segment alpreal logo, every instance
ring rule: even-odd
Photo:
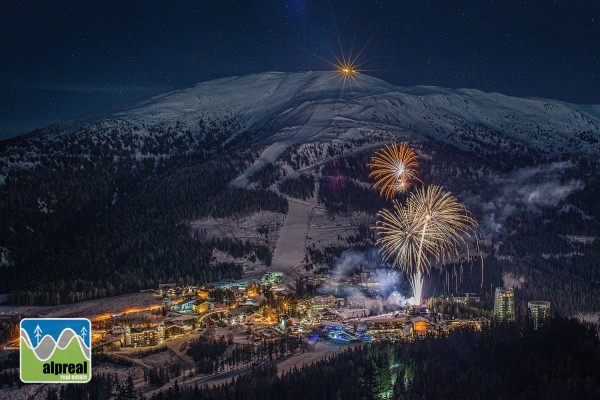
[[[20,377],[23,382],[34,383],[86,383],[91,379],[91,325],[90,320],[83,318],[26,318],[20,322]]]

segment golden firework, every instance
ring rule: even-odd
[[[477,224],[464,207],[450,192],[444,192],[440,186],[430,186],[418,189],[410,195],[405,206],[394,200],[393,205],[393,210],[383,210],[378,213],[379,220],[376,225],[375,230],[381,235],[377,240],[377,244],[382,246],[381,251],[385,259],[392,259],[393,264],[408,273],[425,273],[429,271],[432,261],[443,263],[449,261],[453,256],[457,256],[460,245],[466,244],[464,236],[469,236]]]
[[[407,190],[413,181],[418,181],[417,173],[418,167],[418,157],[413,149],[409,147],[406,142],[402,142],[399,146],[395,143],[390,146],[386,146],[380,151],[375,153],[371,159],[371,163],[366,165],[373,170],[368,176],[376,180],[372,188],[376,189],[379,188],[381,196],[388,200],[394,197],[397,193],[401,193]]]
[[[381,246],[380,250],[386,260],[391,259],[393,266],[398,267],[408,273],[420,269],[422,263],[420,253],[435,254],[437,250],[436,242],[429,239],[429,237],[422,235],[421,218],[394,199],[393,204],[393,210],[382,210],[377,214],[380,219],[376,224],[375,230],[380,235],[376,243]],[[423,259],[428,263],[430,256]]]

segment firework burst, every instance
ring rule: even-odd
[[[344,51],[339,35],[337,39],[340,48],[337,51],[332,48],[329,49],[330,57],[325,58],[313,53],[308,53],[325,62],[332,68],[335,73],[331,79],[337,78],[343,92],[346,86],[351,86],[353,85],[360,86],[361,74],[362,72],[377,71],[375,70],[362,68],[365,64],[369,63],[372,59],[361,61],[362,56],[368,45],[370,38],[358,52],[355,52],[354,44],[350,49],[349,53]]]
[[[413,268],[421,272],[429,272],[432,261],[443,263],[448,261],[454,256],[458,256],[458,248],[466,243],[463,236],[469,236],[477,225],[476,221],[469,215],[464,206],[449,192],[444,192],[440,186],[429,186],[418,189],[410,195],[405,206],[394,200],[393,205],[393,210],[383,210],[378,213],[380,219],[375,228],[380,235],[377,242],[382,248],[382,252],[386,259],[392,259],[393,265],[402,269]]]
[[[472,218],[461,203],[449,192],[444,192],[440,186],[430,186],[418,189],[408,197],[405,207],[396,201],[393,202],[393,210],[383,210],[378,213],[379,220],[376,225],[375,229],[380,236],[377,240],[377,244],[381,246],[381,252],[385,259],[391,259],[393,266],[398,267],[409,275],[413,275],[413,291],[420,303],[420,297],[422,282],[422,275],[429,272],[432,262],[445,263],[453,257],[458,256],[461,245],[467,245],[463,236],[469,236],[477,225],[476,221]]]
[[[407,208],[418,217],[421,233],[423,239],[421,246],[425,243],[425,239],[436,244],[437,251],[433,253],[437,262],[444,263],[459,255],[458,250],[462,245],[467,245],[463,236],[470,236],[477,224],[467,211],[463,204],[458,201],[450,192],[444,192],[441,186],[429,186],[416,190],[407,201]],[[423,264],[428,268],[430,264]]]
[[[409,147],[406,142],[402,142],[399,146],[395,143],[375,153],[371,159],[371,163],[366,165],[372,169],[369,177],[375,179],[373,189],[379,189],[381,196],[388,200],[392,199],[397,193],[401,193],[407,190],[413,181],[418,181],[417,173],[418,167],[418,157],[413,149]]]
[[[422,218],[407,207],[394,200],[392,204],[394,209],[390,210],[384,209],[377,214],[380,220],[377,223],[375,229],[379,236],[376,243],[381,246],[381,252],[386,260],[391,260],[394,267],[398,267],[406,272],[413,272],[412,269],[419,270],[423,269],[423,264],[422,260],[429,261],[431,257],[422,257],[420,253],[424,252],[428,255],[437,255],[438,248],[436,241],[430,240],[429,236],[423,235],[422,222]]]

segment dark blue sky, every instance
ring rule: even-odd
[[[318,57],[331,59],[330,49],[339,53],[338,36],[345,50],[368,43],[361,60],[370,60],[363,68],[373,75],[397,85],[434,85],[454,88],[467,87],[519,96],[549,97],[572,102],[600,104],[600,1],[434,0],[345,1],[341,0],[216,0],[212,1],[62,0],[9,0],[0,2],[0,139],[19,134],[66,119],[104,112],[164,92],[190,86],[201,81],[227,76],[275,70],[282,71],[322,70],[330,67]]]

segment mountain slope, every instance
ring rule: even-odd
[[[300,73],[269,73],[221,79],[159,96],[99,120],[51,127],[0,143],[0,236],[0,260],[6,280],[0,284],[0,291],[13,292],[16,302],[56,304],[138,290],[163,281],[204,281],[241,276],[237,265],[213,260],[214,250],[225,251],[234,259],[249,258],[268,266],[278,232],[261,227],[267,238],[249,242],[190,229],[188,222],[208,217],[235,218],[262,210],[286,214],[287,202],[280,193],[310,201],[313,197],[331,214],[343,219],[347,213],[363,213],[362,221],[373,221],[375,212],[385,204],[371,191],[366,164],[372,151],[392,141],[410,141],[420,155],[422,181],[444,185],[462,199],[478,219],[490,273],[484,280],[498,286],[511,275],[533,296],[543,295],[527,284],[536,273],[561,281],[571,279],[585,310],[600,309],[600,305],[582,293],[600,278],[591,266],[596,252],[590,245],[600,233],[595,225],[600,213],[594,199],[599,194],[597,155],[600,151],[600,105],[581,106],[548,99],[522,99],[468,89],[455,90],[432,87],[395,87],[373,77],[359,75],[358,84],[342,88],[333,72]],[[319,243],[305,251],[308,260],[326,267],[342,248]],[[355,239],[345,247],[373,245],[367,229],[357,226]],[[483,290],[478,278],[463,290]],[[550,281],[547,291],[566,291]],[[579,243],[562,237],[590,237]],[[46,280],[40,274],[41,270],[56,279]]]
[[[595,155],[600,149],[600,106],[582,106],[546,99],[524,99],[466,89],[453,90],[434,87],[396,87],[372,77],[361,75],[356,86],[341,88],[334,72],[310,72],[293,74],[270,73],[228,78],[202,83],[192,88],[159,96],[101,120],[47,128],[26,136],[2,142],[0,164],[3,183],[9,170],[31,168],[65,152],[80,160],[133,158],[138,161],[149,158],[158,159],[196,152],[204,153],[217,146],[224,146],[245,133],[249,141],[259,146],[278,142],[283,149],[286,144],[357,139],[380,131],[413,133],[412,139],[442,141],[462,149],[493,153],[502,150],[520,154],[529,152],[585,154]],[[268,163],[273,155],[271,150],[265,157]]]

